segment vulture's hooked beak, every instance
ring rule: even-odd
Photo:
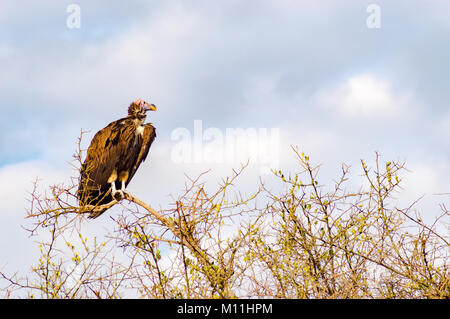
[[[153,104],[148,104],[145,106],[145,110],[146,112],[149,111],[156,111],[157,109],[155,105]]]

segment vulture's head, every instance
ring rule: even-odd
[[[137,100],[131,103],[128,109],[128,115],[132,117],[141,119],[145,119],[147,110],[148,111],[156,111],[156,107],[154,104],[150,104],[146,102],[141,99],[137,99]]]

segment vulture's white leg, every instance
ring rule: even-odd
[[[111,184],[111,193],[112,197],[118,201],[119,201],[124,198],[124,195],[121,190],[117,190],[115,184],[116,181],[118,177],[117,171],[118,170],[114,169],[109,178],[107,182]]]
[[[126,184],[125,180],[122,180],[121,183],[121,190],[120,190],[123,194],[125,199],[128,196],[126,195],[130,196],[130,195],[126,189],[125,182]]]

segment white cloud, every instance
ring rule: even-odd
[[[28,161],[0,167],[0,195],[1,201],[0,218],[1,232],[0,249],[1,253],[0,258],[0,269],[4,271],[9,269],[12,273],[18,270],[27,270],[36,257],[38,251],[35,246],[34,240],[28,237],[29,234],[21,227],[24,225],[30,227],[29,220],[25,219],[26,215],[26,211],[30,208],[30,193],[33,189],[33,183],[37,177],[40,179],[38,191],[41,192],[47,189],[50,185],[63,182],[67,180],[70,174],[70,170],[65,171],[56,169],[45,162],[39,161]]]
[[[441,192],[444,190],[440,188],[439,172],[433,167],[426,165],[422,164],[418,164],[410,168],[410,173],[406,175],[404,182],[407,184],[407,188],[410,193],[419,196],[426,194],[431,194]]]
[[[386,117],[399,115],[405,111],[407,107],[411,105],[411,99],[408,95],[394,92],[389,81],[371,74],[363,74],[352,76],[341,84],[331,88],[321,89],[316,95],[317,102],[328,108],[332,109],[347,117]]]
[[[402,174],[402,186],[403,190],[396,195],[396,206],[403,209],[411,206],[414,202],[418,201],[412,208],[420,214],[423,221],[429,224],[434,222],[435,217],[439,216],[442,212],[439,205],[443,203],[447,203],[447,208],[450,197],[450,187],[448,169],[447,165],[437,164],[426,164],[417,162],[407,166],[409,171]]]
[[[3,217],[7,214],[20,214],[22,211],[21,218],[25,217],[25,209],[28,208],[28,203],[27,199],[30,198],[29,194],[33,188],[33,183],[37,178],[40,180],[39,185],[41,185],[40,190],[42,190],[46,185],[50,185],[67,181],[70,175],[70,171],[57,170],[47,163],[40,161],[28,161],[4,166],[0,167],[0,180],[3,181],[0,185],[0,194],[7,195],[2,201],[2,213]]]

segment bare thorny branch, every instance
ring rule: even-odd
[[[30,208],[26,216],[34,225],[27,228],[31,235],[39,237],[41,256],[31,275],[21,279],[18,274],[10,275],[0,272],[0,277],[6,284],[3,289],[4,295],[10,297],[22,290],[30,297],[55,298],[120,298],[128,294],[152,298],[229,298],[240,297],[315,298],[450,298],[449,265],[449,238],[440,232],[450,214],[445,205],[441,205],[441,214],[432,225],[427,225],[414,210],[415,203],[406,208],[399,208],[392,204],[393,194],[399,190],[404,162],[381,162],[377,153],[374,168],[361,161],[362,174],[367,182],[356,191],[346,190],[350,177],[350,167],[343,163],[341,174],[329,190],[318,182],[319,166],[312,165],[308,156],[293,148],[299,163],[299,173],[285,174],[281,170],[274,172],[283,187],[277,194],[261,181],[256,193],[246,196],[232,191],[236,188],[237,180],[249,163],[243,165],[222,181],[212,192],[202,180],[207,172],[195,178],[187,177],[185,191],[173,200],[173,206],[164,210],[155,210],[144,201],[129,193],[125,194],[125,200],[95,207],[90,205],[79,207],[76,195],[78,179],[74,177],[69,185],[52,185],[47,192],[40,193],[37,179],[30,195]],[[117,227],[105,242],[84,234],[87,213],[103,211],[122,206],[123,214],[111,218]],[[81,133],[73,166],[79,171],[82,156]]]

